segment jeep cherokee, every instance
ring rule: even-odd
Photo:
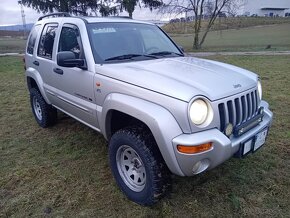
[[[26,75],[32,110],[37,123],[44,128],[55,124],[58,110],[63,112],[99,132],[109,141],[109,159],[112,172],[119,187],[129,199],[142,205],[152,205],[165,195],[170,188],[171,173],[181,176],[192,176],[213,168],[217,166],[233,156],[242,157],[259,149],[265,142],[268,131],[272,121],[272,114],[266,102],[262,100],[262,89],[259,77],[254,73],[228,64],[185,56],[181,48],[176,45],[164,31],[154,24],[130,19],[113,17],[109,18],[83,17],[75,17],[65,13],[55,13],[41,17],[30,32],[25,57]]]

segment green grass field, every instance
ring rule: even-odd
[[[275,50],[279,51],[284,50],[290,50],[290,24],[280,24],[278,25],[272,25],[264,26],[252,27],[241,29],[234,29],[219,31],[215,31],[209,32],[202,49],[197,51],[263,51],[263,50],[267,51],[266,47],[271,44],[271,50]],[[170,34],[170,35],[176,43],[184,47],[187,52],[193,51],[192,47],[193,43],[193,35],[189,34]]]
[[[290,161],[289,157],[290,153],[290,78],[289,74],[290,64],[290,56],[219,56],[211,58],[240,66],[260,73],[264,89],[263,96],[269,102],[274,113],[274,121],[266,144],[259,152],[244,159],[232,159],[213,170],[194,177],[184,178],[173,176],[173,193],[151,208],[142,207],[127,200],[117,187],[111,174],[108,162],[108,150],[107,143],[101,135],[67,116],[60,114],[58,124],[51,128],[45,129],[39,128],[31,114],[21,57],[0,57],[0,200],[0,217],[39,217],[49,215],[53,217],[67,217],[72,216],[93,217],[116,216],[127,217],[151,217],[155,216],[196,217],[289,217],[290,211]]]

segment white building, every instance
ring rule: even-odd
[[[290,0],[246,0],[244,5],[242,7],[242,15],[250,16],[253,15],[263,16],[267,16],[271,17],[276,16],[285,17],[286,13],[290,13]]]

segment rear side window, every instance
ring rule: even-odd
[[[40,40],[38,48],[38,56],[50,59],[52,58],[53,47],[56,33],[57,27],[57,25],[55,24],[47,24],[44,28],[40,38]]]
[[[37,36],[40,29],[40,25],[36,25],[36,27],[35,25],[31,31],[31,33],[28,41],[27,52],[29,54],[33,54],[33,52]]]

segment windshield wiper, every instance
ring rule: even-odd
[[[147,54],[124,54],[126,55],[121,55],[105,59],[105,61],[118,60],[122,60],[131,59],[135,57],[146,57],[153,58],[157,59],[158,57],[155,56],[150,54],[146,55]]]
[[[167,51],[162,51],[158,52],[151,53],[148,55],[161,55],[159,56],[173,55],[184,56],[184,55],[179,53]]]

